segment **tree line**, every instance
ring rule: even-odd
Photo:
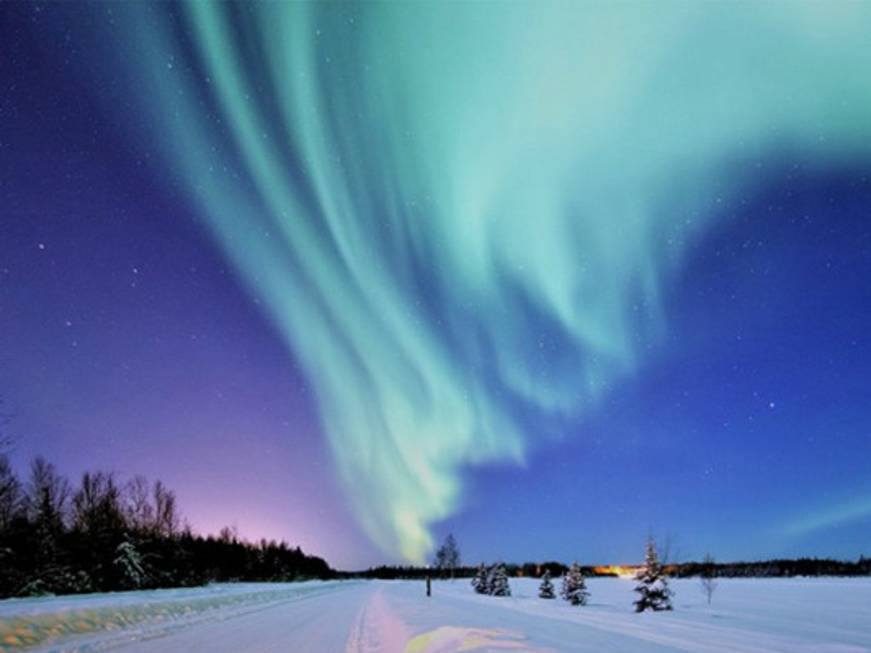
[[[262,540],[253,543],[240,539],[233,530],[225,527],[217,537],[194,534],[182,521],[175,494],[160,481],[150,483],[140,475],[123,484],[111,472],[86,472],[75,487],[41,456],[31,462],[26,478],[20,481],[6,455],[0,454],[0,597],[195,586],[211,582],[238,581],[280,581],[333,577],[334,573],[324,560],[282,542]]]
[[[871,558],[863,556],[853,562],[822,558],[778,559],[747,562],[729,562],[723,563],[706,561],[663,564],[664,571],[668,576],[682,578],[709,575],[722,578],[745,577],[841,576],[871,576]],[[344,577],[388,579],[422,579],[429,575],[447,577],[447,570],[420,566],[400,566],[382,565],[362,571],[341,573]],[[548,562],[504,563],[508,577],[529,577],[540,578],[547,572],[552,577],[563,577],[571,567],[561,562],[549,561]],[[615,573],[601,570],[599,566],[581,566],[580,571],[586,577],[615,577]],[[453,576],[461,578],[471,578],[476,575],[478,567],[462,565],[453,568]]]
[[[710,573],[716,577],[728,578],[739,577],[783,577],[806,576],[864,576],[871,575],[871,558],[862,556],[854,561],[848,561],[825,558],[774,559],[762,561],[714,563],[708,561],[683,563],[669,567],[669,574],[678,577],[692,577]]]

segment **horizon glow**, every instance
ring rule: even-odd
[[[314,387],[321,418],[343,487],[362,526],[383,552],[421,563],[433,546],[432,526],[462,508],[464,473],[479,464],[521,463],[532,448],[582,416],[610,388],[644,364],[648,341],[668,328],[662,298],[686,251],[725,216],[720,204],[755,183],[756,163],[785,151],[801,151],[822,162],[868,156],[871,52],[864,44],[870,9],[862,5],[548,5],[413,4],[319,5],[306,3],[237,5],[197,2],[184,5],[181,20],[193,47],[184,48],[169,17],[135,5],[122,9],[131,49],[121,65],[130,66],[142,104],[158,128],[157,143],[241,279],[248,285]]]

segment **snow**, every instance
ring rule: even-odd
[[[423,581],[340,581],[285,584],[225,584],[193,589],[166,590],[0,601],[0,651],[69,652],[124,651],[128,653],[445,653],[453,651],[509,651],[522,653],[623,652],[763,653],[777,651],[795,653],[871,653],[871,578],[767,579],[721,579],[709,607],[697,579],[672,581],[675,612],[635,614],[632,607],[634,583],[628,579],[588,579],[589,605],[575,608],[564,601],[538,599],[538,579],[511,579],[511,598],[475,595],[467,579],[433,582],[433,596],[427,600]]]

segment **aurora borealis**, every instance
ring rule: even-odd
[[[469,532],[471,552],[492,556],[496,542],[469,527],[477,500],[521,506],[546,502],[545,514],[588,513],[581,486],[627,484],[626,496],[605,501],[604,512],[623,513],[643,493],[644,477],[631,460],[680,447],[698,460],[736,460],[704,509],[683,494],[707,481],[672,475],[676,506],[753,520],[753,499],[733,490],[759,474],[736,451],[779,469],[782,460],[752,453],[755,446],[789,450],[802,423],[823,440],[842,426],[844,435],[825,444],[840,452],[828,471],[794,490],[795,505],[782,504],[781,487],[762,489],[789,538],[845,523],[869,536],[868,469],[845,452],[869,453],[867,407],[847,417],[837,401],[813,403],[812,420],[793,411],[792,425],[747,426],[748,411],[768,415],[815,392],[799,386],[791,360],[816,358],[804,349],[780,350],[796,320],[812,335],[820,360],[840,360],[833,380],[817,368],[820,387],[839,383],[854,405],[868,394],[857,383],[868,371],[867,290],[861,271],[869,270],[867,173],[871,159],[871,50],[866,45],[871,8],[861,3],[668,4],[505,3],[203,4],[132,4],[55,8],[32,31],[40,43],[84,40],[75,91],[105,114],[124,161],[149,156],[143,187],[196,217],[202,247],[214,247],[228,267],[222,292],[247,295],[247,321],[265,320],[310,392],[289,401],[316,424],[308,437],[328,442],[327,472],[363,531],[388,560],[424,561],[442,525]],[[756,280],[746,270],[791,270],[808,244],[800,228],[788,229],[764,207],[783,204],[800,225],[810,213],[838,236],[816,241],[820,259],[853,266],[841,280],[806,279],[798,272]],[[744,368],[741,381],[708,375],[729,348],[720,337],[735,316],[759,315],[728,338],[763,343],[752,355],[735,350],[732,368],[745,356],[771,366],[759,383]],[[798,289],[830,299],[832,325],[815,327],[816,306],[776,301]],[[561,459],[553,489],[528,481],[524,468],[542,476],[552,467],[543,457]],[[693,531],[704,519],[675,517],[677,510],[658,520],[677,532]],[[673,394],[704,390],[692,415],[672,402]],[[571,481],[573,461],[587,458],[601,468]],[[50,114],[15,114],[23,126],[56,119]],[[796,461],[809,467],[821,459],[811,446]],[[766,541],[757,555],[797,546]],[[672,410],[662,419],[648,418],[651,403]],[[524,540],[517,554],[548,556]],[[16,213],[17,235],[36,213]],[[25,291],[0,298],[15,310]],[[144,233],[157,251],[165,234]],[[713,423],[732,425],[726,435],[710,431]],[[818,200],[849,195],[841,204]]]

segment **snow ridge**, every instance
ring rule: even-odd
[[[404,653],[409,638],[408,627],[390,608],[380,589],[362,606],[358,613],[350,632],[344,653]]]

